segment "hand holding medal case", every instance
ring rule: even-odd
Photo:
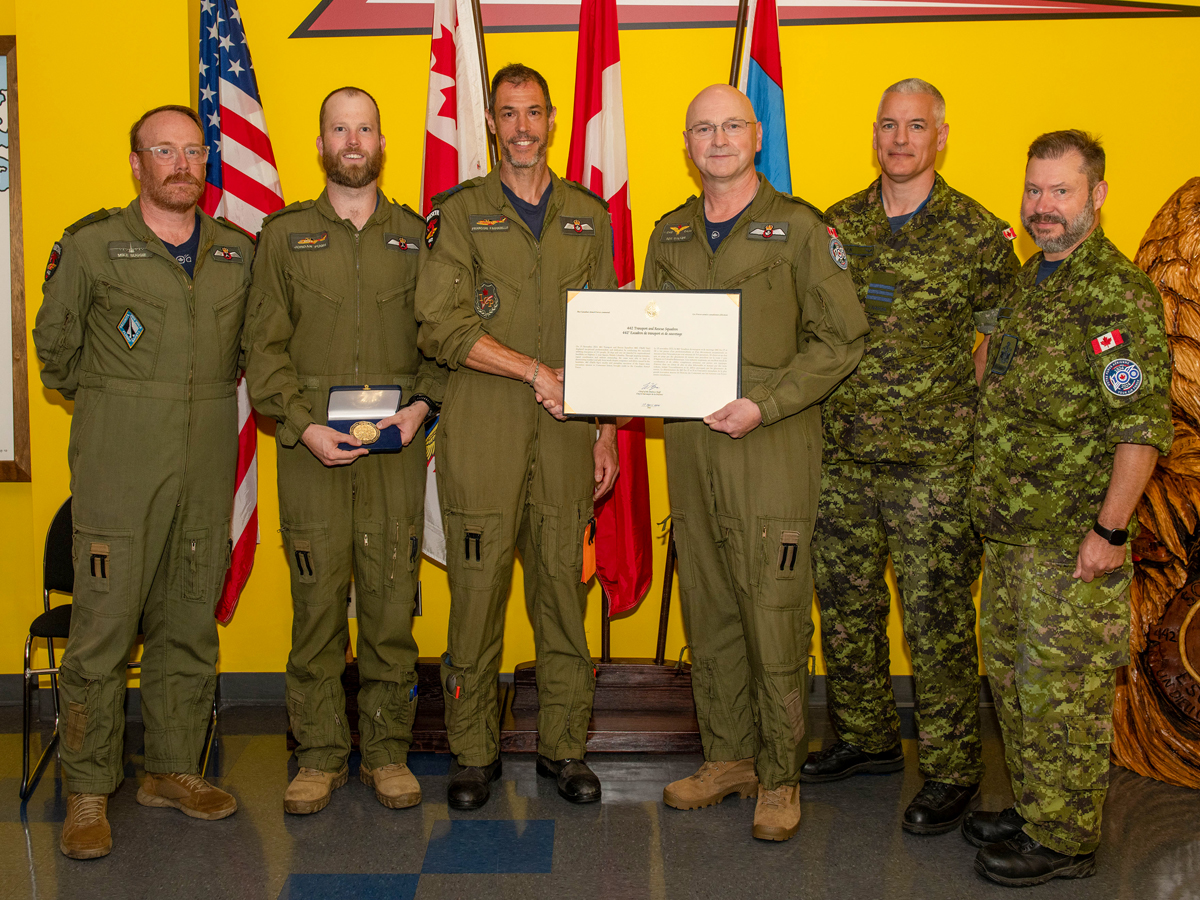
[[[328,427],[355,436],[370,453],[397,452],[403,449],[400,428],[393,426],[381,430],[376,426],[379,421],[395,414],[399,409],[402,396],[401,387],[394,385],[365,385],[360,386],[337,386],[330,388],[327,417]],[[339,448],[349,450],[354,448],[348,444],[339,444]]]

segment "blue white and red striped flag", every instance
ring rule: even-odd
[[[775,0],[749,0],[746,30],[750,52],[743,52],[739,70],[738,87],[751,100],[757,119],[763,126],[763,146],[756,157],[756,167],[778,191],[791,193],[791,183],[783,86],[777,5]]]
[[[221,216],[251,234],[257,234],[265,216],[283,207],[283,197],[242,21],[235,0],[201,0],[199,70],[199,111],[209,149],[207,183],[200,207],[211,216]],[[238,379],[238,452],[236,484],[231,523],[232,555],[216,611],[218,621],[229,623],[252,568],[258,536],[257,503],[257,428],[243,378]]]

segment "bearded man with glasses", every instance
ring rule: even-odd
[[[813,631],[811,613],[813,589],[809,552],[821,474],[821,401],[853,370],[861,356],[868,327],[850,279],[842,246],[810,204],[775,190],[753,167],[763,136],[748,97],[731,87],[717,84],[699,93],[686,112],[685,147],[700,174],[703,193],[660,219],[651,235],[642,288],[662,290],[737,290],[741,291],[743,396],[699,421],[666,421],[664,431],[673,528],[678,546],[681,602],[692,658],[693,691],[706,761],[697,773],[666,786],[663,803],[682,810],[707,807],[734,793],[757,797],[752,835],[763,840],[787,841],[800,826],[799,777],[808,742],[808,651]]]
[[[51,252],[33,336],[45,386],[75,402],[68,455],[71,471],[75,574],[71,628],[59,675],[60,706],[66,713],[60,756],[69,799],[59,849],[70,858],[104,857],[113,848],[106,803],[123,778],[123,705],[127,662],[141,623],[144,640],[141,673],[146,778],[136,795],[140,805],[176,808],[197,819],[221,819],[237,811],[236,799],[203,780],[198,764],[215,689],[218,637],[213,611],[229,561],[229,533],[238,445],[235,383],[253,247],[250,237],[201,213],[195,206],[203,191],[207,153],[198,116],[186,106],[161,106],[146,113],[132,126],[129,163],[142,192],[124,209],[101,209],[70,226]]]

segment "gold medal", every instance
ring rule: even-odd
[[[363,420],[354,423],[349,429],[349,433],[355,437],[364,445],[374,443],[380,436],[380,431],[376,425],[368,421]]]

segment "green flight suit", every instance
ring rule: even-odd
[[[236,375],[253,246],[247,235],[201,214],[198,251],[192,279],[144,222],[138,199],[122,210],[100,211],[68,228],[52,255],[33,335],[45,386],[75,401],[68,456],[71,473],[75,574],[71,632],[58,674],[61,708],[66,717],[60,756],[69,792],[111,793],[122,779],[126,665],[142,621],[141,704],[145,727],[145,769],[157,773],[197,773],[215,687],[218,638],[214,610],[228,565],[237,447]]]
[[[287,665],[287,704],[299,766],[337,772],[346,762],[351,749],[342,684],[348,628],[346,602],[353,575],[358,619],[359,715],[360,746],[364,764],[373,769],[407,760],[417,699],[415,664],[419,652],[411,632],[423,532],[426,460],[420,436],[400,453],[369,454],[345,466],[325,467],[299,439],[310,424],[325,425],[330,387],[349,385],[400,385],[405,406],[416,393],[440,402],[445,374],[418,352],[413,300],[424,221],[415,213],[378,194],[377,207],[360,231],[337,214],[324,191],[317,200],[293,204],[265,219],[257,250],[244,339],[249,393],[258,412],[276,419],[281,533],[290,570],[293,605],[292,645]]]
[[[986,544],[981,613],[982,654],[996,702],[1017,811],[1027,820],[1023,830],[1046,847],[1070,855],[1092,852],[1100,842],[1101,812],[1107,789],[1116,669],[1128,663],[1132,562],[1087,584],[1072,577],[1079,545],[1094,525],[1110,483],[1116,444],[1150,444],[1166,455],[1174,439],[1170,405],[1171,366],[1161,298],[1152,282],[1097,229],[1040,284],[1035,284],[1042,253],[1025,262],[991,342],[975,427],[972,517]]]
[[[461,766],[486,766],[498,756],[499,724],[496,688],[504,620],[515,549],[521,552],[526,602],[534,633],[537,663],[539,753],[552,759],[583,758],[595,684],[584,625],[587,585],[581,582],[583,533],[593,511],[595,424],[585,420],[558,421],[539,404],[527,383],[472,370],[464,361],[483,334],[554,369],[564,366],[566,290],[579,288],[616,289],[611,226],[605,203],[589,192],[552,174],[543,234],[534,236],[505,196],[497,170],[436,197],[428,223],[431,251],[422,257],[417,297],[421,349],[451,369],[437,437],[437,477],[446,541],[451,600],[448,645],[442,669],[449,743]]]
[[[983,547],[972,529],[968,500],[972,432],[977,391],[972,351],[976,331],[992,333],[999,306],[1012,289],[1018,267],[1009,226],[937,176],[926,204],[893,234],[883,206],[880,180],[829,209],[825,218],[845,242],[852,275],[871,328],[861,364],[825,403],[825,465],[813,553],[827,676],[829,714],[840,738],[866,753],[880,753],[900,744],[900,722],[892,690],[887,622],[892,597],[884,576],[890,555],[902,601],[904,630],[912,660],[920,771],[929,779],[965,786],[979,783],[983,770],[978,704],[979,672],[971,586],[980,573]]]
[[[809,551],[820,486],[821,440],[820,402],[858,363],[868,327],[845,267],[843,246],[827,230],[818,211],[802,201],[778,192],[764,178],[754,199],[713,253],[705,234],[704,199],[694,197],[658,222],[650,238],[642,289],[675,290],[741,290],[742,395],[758,404],[763,423],[740,440],[711,430],[701,421],[667,421],[664,428],[672,522],[678,550],[681,603],[692,659],[693,690],[705,756],[713,761],[756,757],[756,774],[767,789],[796,783],[807,751],[808,656],[812,632],[813,587]]]

